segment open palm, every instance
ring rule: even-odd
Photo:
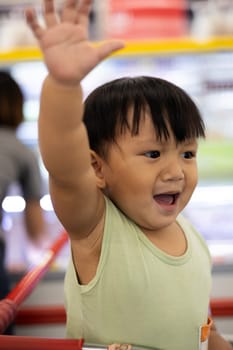
[[[44,0],[44,14],[45,28],[40,25],[33,9],[26,10],[26,15],[27,21],[39,43],[41,49],[43,53],[45,62],[49,71],[53,78],[63,83],[74,84],[82,79],[99,63],[111,53],[123,47],[123,42],[111,41],[95,46],[88,40],[88,21],[91,4],[91,0],[83,0],[81,4],[77,6],[77,1],[73,0],[67,0],[63,8],[59,18],[55,11],[53,1],[49,0]]]

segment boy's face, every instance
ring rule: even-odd
[[[171,137],[167,140],[158,141],[150,116],[146,117],[140,124],[139,134],[134,136],[128,131],[117,138],[117,145],[111,145],[109,151],[107,161],[104,162],[104,174],[106,182],[106,193],[121,210],[144,230],[155,231],[166,227],[174,223],[177,216],[187,204],[192,194],[197,183],[197,166],[196,162],[197,142],[195,138],[181,144],[177,144],[171,132],[170,133]]]

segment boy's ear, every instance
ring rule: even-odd
[[[104,189],[106,186],[106,185],[103,168],[104,161],[103,160],[95,151],[91,150],[90,152],[91,158],[91,164],[95,172],[97,180],[97,185],[100,189]]]

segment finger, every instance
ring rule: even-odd
[[[89,15],[91,10],[92,4],[92,0],[82,0],[79,6],[76,19],[76,23],[77,23],[87,28],[88,28],[89,19]]]
[[[37,18],[35,10],[31,8],[29,8],[25,10],[25,15],[27,23],[35,36],[38,40],[40,38],[44,30],[39,24]]]
[[[77,12],[77,7],[78,1],[76,0],[66,0],[66,4],[62,10],[61,21],[66,22],[71,22],[75,23],[76,22]]]
[[[97,47],[97,50],[99,58],[100,61],[106,58],[113,53],[123,48],[124,48],[125,45],[124,42],[115,40],[117,41],[110,41],[100,45],[100,46]]]
[[[44,0],[44,7],[43,11],[44,15],[44,20],[47,26],[47,27],[51,27],[57,24],[57,16],[55,10],[54,1],[52,0]]]

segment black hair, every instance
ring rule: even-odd
[[[100,155],[106,157],[108,149],[108,145],[116,142],[116,139],[119,134],[125,132],[126,129],[130,130],[132,135],[138,134],[139,130],[140,122],[148,109],[152,120],[157,137],[161,140],[163,137],[166,141],[169,137],[168,124],[178,144],[187,139],[205,137],[205,126],[198,109],[194,102],[184,90],[170,82],[159,78],[144,76],[131,78],[127,77],[114,80],[103,85],[95,89],[87,98],[85,102],[84,120],[87,130],[91,149],[95,151]],[[133,117],[132,126],[129,125],[128,114],[130,108],[133,108]]]
[[[24,97],[21,89],[19,85],[7,71],[0,71],[0,127],[8,127],[14,129],[16,129],[21,122],[22,122],[24,118],[23,113],[23,105]]]

